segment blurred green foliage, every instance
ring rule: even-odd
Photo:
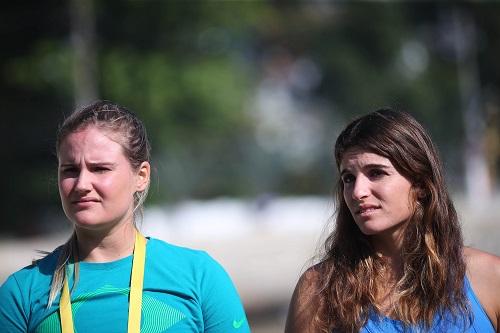
[[[446,21],[452,6],[458,6],[475,20],[478,31],[477,58],[485,105],[497,105],[500,67],[496,59],[500,45],[494,41],[500,32],[499,7],[496,3],[418,3],[328,2],[124,1],[95,1],[97,87],[101,98],[113,100],[134,110],[145,122],[152,140],[155,169],[150,202],[174,201],[189,198],[208,198],[225,195],[251,197],[266,193],[299,194],[329,194],[333,185],[335,173],[330,156],[332,144],[339,129],[354,116],[388,105],[405,108],[423,122],[437,141],[456,187],[460,187],[461,151],[463,129],[457,80],[457,65],[447,39]],[[3,155],[7,162],[2,164],[5,185],[2,199],[4,218],[0,231],[12,230],[19,233],[39,233],[58,205],[54,140],[57,124],[74,108],[73,51],[70,41],[71,17],[68,1],[8,3],[0,13],[2,41],[0,89],[2,108]],[[258,128],[274,111],[259,104],[264,93],[274,93],[266,102],[277,100],[282,90],[295,110],[279,122],[283,128],[270,129],[290,136],[288,152],[259,143]],[[309,131],[317,136],[310,146],[300,146],[300,126],[306,126],[310,118],[319,120]],[[276,112],[283,111],[278,104]]]

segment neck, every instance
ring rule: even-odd
[[[403,228],[399,228],[394,230],[390,230],[384,233],[370,236],[370,241],[372,245],[375,252],[382,257],[386,259],[388,264],[388,268],[392,271],[390,275],[396,276],[400,276],[402,273],[403,265],[401,253],[402,252],[403,234]]]
[[[75,230],[77,236],[78,252],[80,261],[100,263],[114,261],[128,256],[132,254],[134,249],[135,237],[136,230],[132,223],[126,223],[107,231],[82,229],[77,227]]]
[[[388,316],[392,316],[394,310],[393,306],[397,301],[395,297],[395,290],[397,283],[403,275],[402,244],[402,240],[401,233],[396,233],[388,234],[373,235],[370,239],[371,243],[376,254],[384,259],[384,265],[382,271],[378,272],[376,279],[378,287],[377,289],[376,302],[380,312],[384,315]]]

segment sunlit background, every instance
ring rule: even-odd
[[[337,176],[330,153],[337,134],[354,117],[387,105],[411,112],[429,130],[443,157],[449,185],[461,217],[466,243],[500,255],[500,199],[498,188],[500,161],[500,4],[492,2],[438,2],[232,1],[132,1],[52,0],[7,2],[0,12],[1,38],[0,70],[2,215],[0,230],[0,281],[38,256],[35,250],[51,250],[68,238],[70,230],[58,202],[54,147],[56,128],[73,109],[97,98],[109,99],[133,109],[145,123],[153,146],[154,176],[142,228],[145,234],[177,244],[204,249],[223,264],[232,277],[244,301],[254,333],[282,332],[288,302],[298,277],[320,251],[321,241],[331,227],[328,223],[334,209],[331,194]]]

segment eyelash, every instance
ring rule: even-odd
[[[369,171],[369,175],[373,177],[379,177],[386,174],[384,171],[378,169],[374,169]]]
[[[383,176],[388,174],[384,171],[379,169],[373,169],[368,171],[368,177],[371,179],[378,179]],[[342,177],[342,182],[345,184],[349,184],[355,181],[355,176],[351,174],[347,174]]]
[[[94,168],[94,171],[100,173],[105,172],[110,170],[109,168],[105,167],[98,167]]]
[[[69,168],[65,168],[61,170],[61,172],[66,174],[71,173],[77,172],[78,171],[77,169],[72,167],[67,167]]]
[[[74,167],[68,167],[63,169],[60,171],[64,174],[76,173],[79,172],[79,169]],[[112,170],[110,168],[106,167],[95,167],[91,169],[91,172],[102,173]]]

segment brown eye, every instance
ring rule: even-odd
[[[346,174],[342,177],[342,181],[344,184],[348,184],[354,182],[355,178],[352,174]]]
[[[378,169],[372,169],[371,171],[370,169],[369,176],[370,178],[375,179],[379,178],[387,174],[386,173],[386,172],[382,170]]]

